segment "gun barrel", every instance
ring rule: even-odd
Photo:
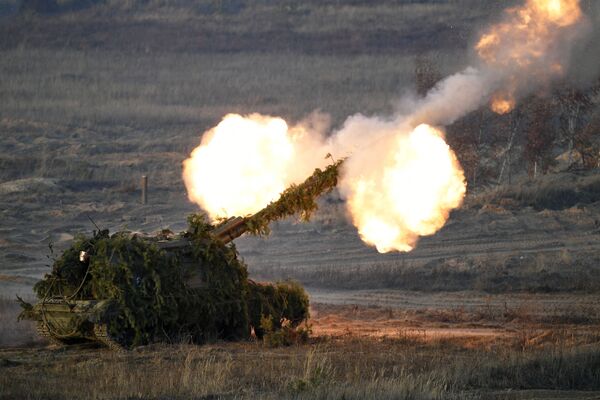
[[[229,243],[246,232],[247,228],[245,223],[247,219],[240,217],[232,217],[214,229],[211,233],[213,236],[225,244]]]
[[[329,166],[324,170],[316,169],[313,174],[302,183],[296,186],[292,186],[284,191],[278,200],[270,204],[253,215],[245,217],[233,217],[220,224],[211,232],[212,236],[226,244],[230,242],[249,231],[255,234],[268,234],[268,223],[298,213],[302,213],[305,220],[316,207],[316,198],[325,193],[332,190],[337,184],[340,166],[344,160],[340,160]]]

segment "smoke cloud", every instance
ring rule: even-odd
[[[184,174],[190,198],[208,210],[213,217],[220,214],[207,205],[209,197],[216,207],[222,207],[225,200],[237,197],[213,181],[214,170],[203,174],[196,171],[218,164],[205,161],[227,157],[232,163],[230,171],[239,171],[225,177],[229,181],[244,181],[248,183],[245,193],[252,193],[252,188],[259,188],[257,195],[235,200],[244,205],[223,208],[220,217],[255,212],[276,198],[287,185],[299,182],[310,173],[306,168],[323,167],[327,162],[324,157],[328,152],[338,158],[346,157],[339,185],[341,195],[346,201],[349,215],[363,240],[383,252],[412,250],[421,236],[433,234],[443,226],[451,210],[459,206],[467,190],[464,174],[453,152],[445,142],[442,128],[489,102],[494,112],[503,113],[511,111],[518,99],[564,75],[575,42],[584,36],[589,27],[577,0],[526,0],[522,6],[507,9],[499,21],[484,31],[475,47],[477,57],[472,66],[441,81],[423,97],[412,94],[403,97],[395,115],[369,117],[359,114],[349,117],[339,129],[324,139],[330,122],[321,114],[315,114],[295,126],[289,127],[283,120],[255,115],[247,117],[249,125],[239,116],[229,116],[208,135],[184,166]],[[236,140],[244,144],[244,151],[251,151],[251,156],[228,157],[230,145],[217,149],[216,142],[235,144]],[[274,133],[262,134],[262,127],[270,126]],[[236,132],[244,126],[246,130],[244,140]],[[226,124],[232,129],[219,129]],[[279,157],[280,152],[287,152],[285,157]],[[238,127],[231,123],[230,119],[237,121]]]
[[[492,109],[499,113],[510,112],[519,98],[562,76],[565,72],[574,43],[586,33],[587,25],[577,0],[527,0],[523,6],[507,9],[499,22],[489,27],[481,36],[475,47],[478,57],[475,65],[442,80],[422,98],[407,95],[401,102],[404,112],[390,118],[356,115],[349,118],[331,140],[331,147],[352,154],[346,163],[340,185],[342,195],[347,200],[351,217],[364,241],[373,244],[382,252],[393,250],[404,251],[412,249],[420,236],[431,234],[443,226],[451,209],[459,206],[465,193],[464,176],[451,149],[443,151],[433,142],[428,142],[429,147],[422,152],[417,148],[407,152],[407,148],[414,146],[412,139],[416,132],[422,132],[425,126],[446,126],[490,101]],[[419,156],[419,163],[398,162],[400,158],[410,159]],[[431,128],[432,132],[443,138],[442,131]],[[432,197],[437,201],[428,203]]]

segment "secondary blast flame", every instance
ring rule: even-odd
[[[482,35],[475,48],[479,56],[487,68],[493,69],[502,74],[508,74],[508,85],[495,93],[492,99],[491,106],[495,112],[503,114],[511,111],[515,106],[519,88],[530,86],[526,80],[531,79],[544,82],[562,75],[564,70],[563,62],[568,59],[569,42],[579,33],[579,24],[584,18],[578,0],[527,0],[523,6],[507,9],[501,22],[492,26]]]
[[[510,95],[504,95],[500,93],[494,95],[491,101],[490,108],[496,113],[502,115],[509,113],[513,110],[516,104],[516,100]]]
[[[290,183],[298,183],[311,174],[314,167],[322,167],[327,152],[339,157],[347,157],[339,181],[340,193],[346,201],[348,212],[362,239],[382,252],[412,250],[420,236],[431,235],[443,226],[451,210],[460,206],[466,191],[464,175],[455,155],[445,142],[443,133],[438,127],[448,125],[488,102],[497,113],[507,113],[513,109],[518,99],[564,73],[571,47],[581,33],[584,19],[577,0],[527,0],[522,7],[507,9],[501,22],[492,26],[482,35],[475,48],[479,58],[476,64],[441,81],[424,97],[404,96],[398,111],[391,117],[367,117],[360,114],[349,117],[338,131],[326,136],[326,129],[311,129],[302,124],[290,128],[282,119],[255,115],[245,117],[230,115],[204,136],[201,144],[184,164],[184,178],[190,198],[201,206],[214,218],[254,213],[276,198]]]
[[[507,10],[502,22],[490,27],[475,46],[480,58],[477,67],[470,67],[441,81],[423,98],[404,98],[402,104],[404,111],[389,119],[364,117],[360,115],[349,118],[341,131],[336,133],[339,148],[348,143],[361,143],[352,149],[340,185],[354,223],[365,241],[376,246],[379,251],[407,251],[413,248],[419,236],[431,235],[443,226],[451,210],[460,205],[466,190],[464,175],[453,153],[443,141],[443,135],[431,126],[448,125],[491,100],[492,109],[500,114],[510,112],[516,104],[518,98],[562,74],[572,44],[581,32],[582,14],[577,0],[527,0],[523,6]],[[368,146],[361,137],[366,131],[373,143]]]
[[[348,209],[363,241],[376,247],[378,251],[383,253],[395,250],[402,251],[409,251],[413,249],[419,237],[433,234],[445,224],[450,211],[461,204],[466,190],[464,174],[454,154],[445,142],[443,132],[423,123],[413,130],[408,132],[400,130],[372,147],[382,151],[359,153],[348,160],[340,188],[342,193],[348,200]]]

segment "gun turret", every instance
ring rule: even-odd
[[[314,173],[302,183],[298,185],[292,185],[281,194],[280,198],[253,215],[245,217],[232,217],[223,222],[211,231],[211,235],[225,244],[230,242],[247,232],[259,235],[269,234],[269,223],[300,213],[303,220],[308,220],[310,216],[317,208],[316,200],[319,196],[332,190],[337,185],[339,174],[339,169],[344,160],[340,160],[330,165],[323,170],[315,169]]]

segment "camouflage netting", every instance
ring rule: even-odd
[[[119,312],[109,321],[109,334],[124,346],[133,346],[159,341],[175,341],[188,340],[199,343],[214,339],[236,340],[249,337],[252,323],[258,328],[261,316],[270,316],[276,325],[283,318],[299,323],[308,317],[308,299],[303,289],[297,284],[283,283],[273,286],[251,282],[247,278],[247,270],[233,245],[226,246],[211,237],[209,232],[213,228],[200,213],[189,217],[190,227],[188,231],[165,242],[182,241],[189,244],[161,250],[159,239],[124,233],[109,234],[107,230],[96,232],[92,238],[81,237],[55,261],[51,273],[35,285],[34,290],[41,301],[56,297],[68,300],[113,299]],[[201,287],[190,288],[189,281],[200,278]],[[81,262],[79,256],[82,250],[90,256],[87,263]]]
[[[110,235],[107,230],[97,231],[91,238],[81,237],[55,261],[51,273],[33,287],[42,305],[55,298],[62,304],[82,300],[109,300],[108,305],[103,304],[93,316],[86,315],[82,322],[69,314],[69,323],[75,327],[74,336],[93,337],[92,324],[105,324],[110,338],[125,346],[134,346],[157,341],[177,341],[186,340],[198,343],[213,339],[241,339],[249,337],[252,327],[258,336],[284,328],[288,330],[308,319],[308,296],[302,287],[295,283],[261,284],[249,280],[245,264],[239,258],[234,245],[225,245],[222,240],[230,240],[247,231],[259,235],[268,234],[271,222],[299,213],[303,220],[307,220],[317,208],[316,198],[336,187],[342,159],[323,170],[318,169],[302,184],[292,186],[283,192],[280,198],[256,214],[242,219],[241,225],[235,227],[235,235],[224,227],[225,235],[221,240],[210,234],[216,227],[208,223],[205,214],[193,214],[188,218],[189,230],[177,236],[168,231],[153,237],[123,232]],[[35,315],[35,308],[23,302],[23,317],[41,320],[50,328],[45,315]],[[85,261],[80,260],[80,252],[86,253]]]
[[[248,302],[250,321],[255,330],[257,337],[261,337],[265,334],[262,319],[266,317],[271,319],[271,326],[277,329],[281,329],[283,321],[288,321],[292,327],[297,326],[308,319],[309,301],[308,296],[302,287],[298,283],[292,282],[282,282],[275,284],[271,284],[257,283],[250,280]]]
[[[336,187],[339,175],[340,167],[344,160],[342,159],[330,165],[324,170],[316,169],[312,175],[300,185],[292,185],[283,192],[278,200],[271,203],[266,207],[246,220],[246,225],[250,233],[258,235],[267,235],[270,233],[269,224],[274,221],[298,214],[303,221],[308,221],[313,212],[317,210],[317,198],[321,195],[330,191]]]

